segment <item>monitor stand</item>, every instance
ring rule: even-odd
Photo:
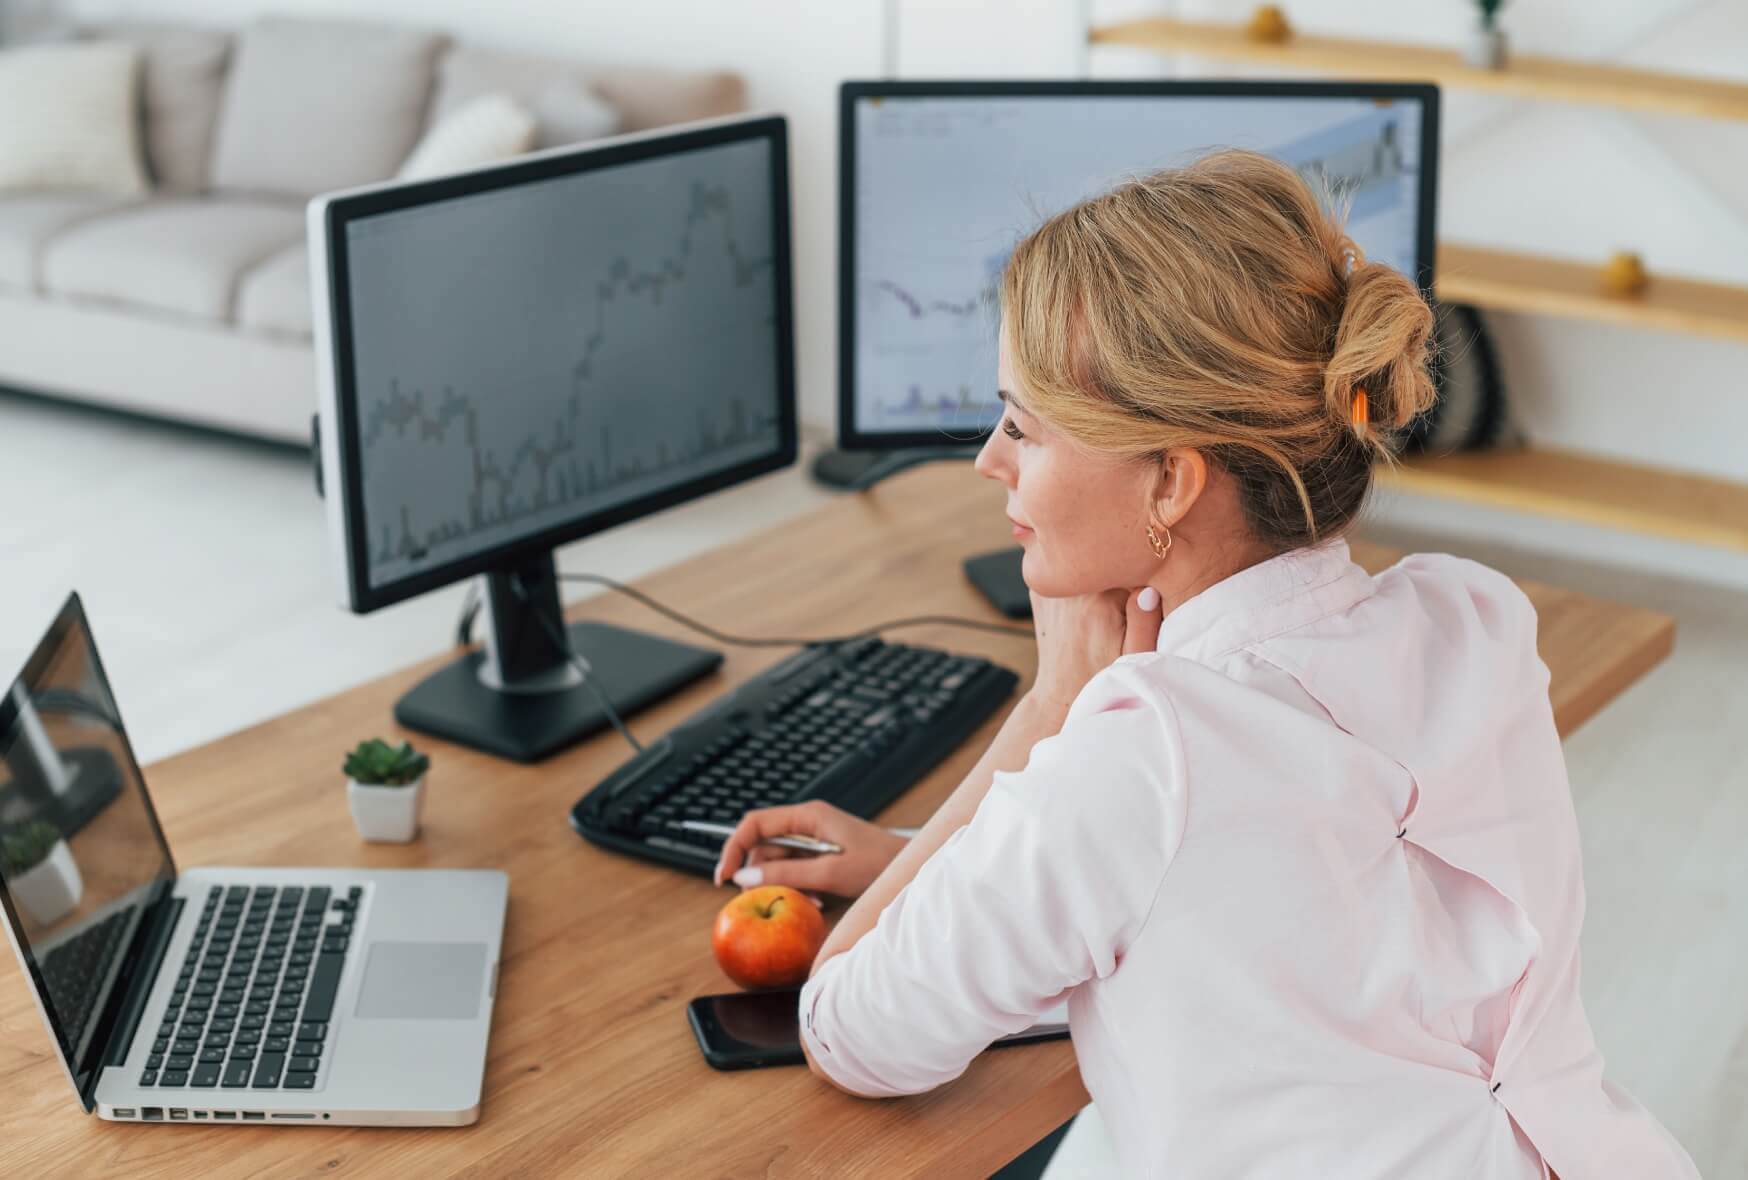
[[[427,677],[395,703],[395,720],[406,727],[521,762],[537,762],[611,724],[570,653],[578,655],[601,692],[623,719],[717,669],[724,659],[720,652],[609,624],[588,621],[563,627],[554,558],[548,553],[517,566],[484,574],[485,644]]]
[[[980,447],[934,447],[893,450],[826,450],[816,457],[810,469],[814,479],[825,486],[854,491],[865,490],[882,480],[910,467],[939,460],[975,459]]]
[[[1022,575],[1023,547],[1011,547],[966,558],[963,564],[967,576],[973,584],[997,609],[1010,618],[1024,619],[1032,616],[1030,593]]]

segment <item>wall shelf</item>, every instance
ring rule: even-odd
[[[1251,41],[1242,26],[1164,18],[1150,18],[1093,28],[1088,36],[1091,44],[1128,46],[1163,53],[1178,53],[1363,79],[1422,80],[1520,98],[1593,104],[1666,114],[1748,120],[1748,84],[1566,59],[1513,54],[1504,69],[1483,69],[1467,65],[1455,50],[1296,33],[1282,43]]]
[[[1625,297],[1605,293],[1597,265],[1446,242],[1440,244],[1436,272],[1437,293],[1441,299],[1495,309],[1594,320],[1628,327],[1668,330],[1748,342],[1748,288],[1653,274],[1643,291]]]
[[[1740,551],[1748,553],[1748,484],[1552,449],[1524,448],[1433,457],[1407,456],[1398,470],[1379,468],[1380,486],[1436,497],[1587,522],[1597,525]]]

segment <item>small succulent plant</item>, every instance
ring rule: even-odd
[[[428,755],[416,752],[409,742],[403,741],[397,748],[380,739],[371,739],[360,743],[345,759],[342,772],[360,784],[387,786],[404,786],[417,781],[426,771],[429,765]]]
[[[62,838],[60,830],[53,824],[43,820],[34,820],[0,835],[0,868],[9,876],[22,874],[42,863]]]

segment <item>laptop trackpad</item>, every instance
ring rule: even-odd
[[[471,1019],[477,1017],[484,988],[486,949],[485,943],[385,942],[372,943],[355,1015],[359,1018],[410,1019]]]

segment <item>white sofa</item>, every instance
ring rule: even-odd
[[[437,31],[350,22],[273,19],[234,32],[194,27],[120,25],[82,30],[84,37],[121,39],[139,46],[141,140],[153,188],[143,199],[54,191],[0,192],[0,387],[73,399],[291,443],[306,443],[316,397],[302,207],[318,192],[390,178],[432,122],[481,93],[508,93],[537,118],[536,148],[570,142],[581,125],[597,130],[602,99],[623,132],[743,110],[744,84],[736,73],[594,66],[453,44]]]

